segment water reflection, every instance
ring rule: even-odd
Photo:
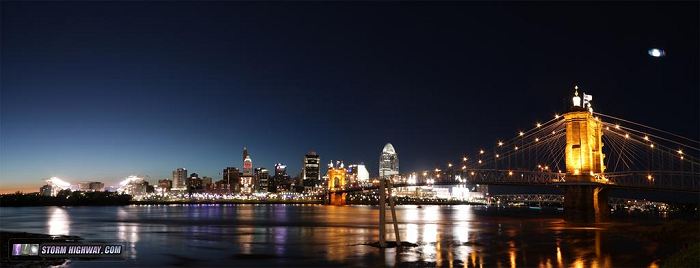
[[[139,239],[139,225],[135,224],[125,223],[124,221],[128,220],[128,214],[124,208],[120,207],[117,212],[117,216],[120,220],[117,224],[117,239],[126,243],[127,251],[127,257],[130,259],[136,259],[138,255],[136,246]]]
[[[290,264],[287,266],[302,266],[306,260],[326,267],[332,264],[367,266],[417,264],[408,266],[479,267],[602,267],[620,266],[653,267],[658,257],[651,242],[641,245],[634,239],[634,233],[616,230],[614,235],[608,230],[613,224],[600,227],[568,225],[556,216],[529,218],[508,215],[506,211],[489,214],[470,206],[398,206],[397,215],[401,236],[405,241],[418,244],[399,251],[392,249],[382,250],[364,245],[378,240],[377,220],[378,212],[376,207],[366,206],[330,207],[326,206],[144,206],[77,208],[3,208],[3,229],[62,235],[77,235],[87,239],[121,240],[126,243],[128,258],[137,266],[177,265],[181,262],[197,266],[213,266],[223,263],[239,264],[261,256],[270,256],[242,266]],[[393,227],[387,224],[387,239],[393,240]],[[614,247],[610,245],[636,245],[633,247]],[[614,249],[616,260],[611,258]]]
[[[68,213],[63,208],[57,207],[50,207],[50,214],[49,218],[47,222],[48,234],[51,235],[70,235],[70,221]]]

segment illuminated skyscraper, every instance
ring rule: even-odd
[[[272,183],[270,183],[269,190],[272,192],[285,191],[290,190],[291,182],[288,175],[286,170],[287,166],[281,163],[277,163],[279,164],[275,164],[275,173],[272,180]]]
[[[183,168],[178,168],[172,172],[172,190],[186,190],[186,180],[188,176],[187,173],[187,169]]]
[[[253,174],[253,169],[252,160],[250,156],[246,147],[244,147],[243,150],[243,155],[242,159],[243,163],[243,168],[242,172],[244,176],[249,175],[247,176],[252,176]]]
[[[379,167],[379,174],[381,178],[390,177],[394,176],[399,174],[399,161],[398,156],[392,144],[387,143],[384,147],[380,156]]]
[[[302,173],[302,180],[305,190],[310,190],[321,185],[320,168],[320,158],[317,153],[312,151],[306,154],[304,158],[303,168]]]
[[[240,180],[240,189],[241,193],[250,194],[252,193],[254,188],[253,173],[253,167],[252,160],[250,156],[246,147],[243,147],[243,173]]]
[[[255,183],[257,191],[260,192],[264,193],[269,192],[269,187],[270,179],[269,172],[266,168],[262,167],[258,168],[255,168],[254,171]]]

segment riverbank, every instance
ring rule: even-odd
[[[27,193],[29,194],[19,193],[0,195],[0,207],[14,207],[37,206],[111,206],[128,205],[132,199],[132,195],[121,194],[110,192],[82,192],[78,191],[72,192],[67,190],[59,192],[57,196],[45,196],[38,193]]]

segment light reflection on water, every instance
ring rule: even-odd
[[[55,207],[50,207],[48,212],[50,213],[49,219],[46,222],[47,227],[49,235],[69,235],[70,231],[69,226],[70,226],[70,222],[68,214],[63,208]]]
[[[563,222],[558,215],[543,215],[537,218],[488,214],[484,208],[467,206],[398,206],[397,212],[401,238],[416,245],[397,253],[396,249],[381,250],[364,244],[377,241],[377,229],[378,209],[370,206],[351,206],[341,207],[306,205],[206,205],[198,206],[63,207],[2,208],[2,230],[81,236],[88,240],[121,240],[127,245],[127,263],[99,264],[103,266],[124,266],[175,265],[208,266],[239,264],[276,266],[281,265],[326,266],[334,264],[344,264],[354,266],[391,266],[403,263],[416,263],[420,266],[471,267],[599,267],[624,266],[655,266],[655,254],[643,251],[644,245],[630,246],[639,242],[627,240],[618,234],[610,235],[605,226],[570,226]],[[387,240],[394,240],[393,227],[389,224],[387,228]],[[72,266],[91,266],[92,263],[72,262]]]

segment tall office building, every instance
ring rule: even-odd
[[[242,175],[240,181],[240,192],[246,194],[252,194],[253,190],[254,190],[253,169],[252,159],[251,158],[246,147],[243,147],[243,170]]]
[[[172,172],[172,190],[185,190],[187,189],[186,185],[187,173],[187,169],[183,168],[178,168]]]
[[[187,184],[188,190],[192,192],[194,191],[198,191],[203,190],[203,180],[201,179],[197,173],[192,173],[187,179]]]
[[[304,158],[303,168],[302,173],[302,182],[305,190],[310,190],[317,187],[321,186],[320,163],[320,156],[315,152],[313,151],[306,154]]]
[[[287,173],[286,169],[286,165],[282,164],[283,163],[275,164],[275,174],[272,181],[273,182],[270,186],[270,191],[276,192],[281,191],[286,191],[290,190],[291,186],[291,182]]]
[[[222,178],[220,190],[224,192],[236,192],[239,190],[239,186],[241,174],[238,168],[234,167],[226,167],[222,173]]]
[[[250,156],[246,147],[244,147],[243,150],[242,160],[243,162],[243,167],[242,172],[244,176],[248,175],[252,176],[253,174],[253,169],[252,160]]]
[[[395,176],[399,174],[399,161],[398,156],[392,144],[387,143],[384,147],[380,156],[379,167],[379,174],[380,178],[384,178],[391,177]]]
[[[258,192],[260,192],[264,193],[269,192],[269,187],[270,179],[269,172],[266,168],[262,167],[258,168],[254,168],[254,175],[256,188]]]

